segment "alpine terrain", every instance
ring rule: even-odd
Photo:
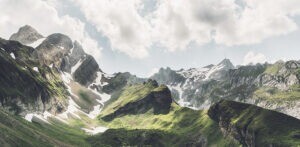
[[[211,64],[201,68],[174,70],[170,68],[162,68],[149,78],[140,78],[128,72],[109,74],[102,70],[94,57],[86,53],[79,41],[75,40],[64,34],[56,33],[45,36],[29,25],[24,25],[7,40],[0,37],[0,146],[81,146],[153,146],[158,147],[162,146],[171,147],[226,146],[230,147],[237,146],[300,146],[300,61],[291,61],[240,66],[234,66],[228,58],[215,65]]]

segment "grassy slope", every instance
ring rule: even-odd
[[[47,146],[90,146],[85,140],[88,136],[81,130],[75,129],[66,125],[62,124],[58,122],[52,123],[56,125],[51,125],[44,123],[34,123],[28,122],[24,119],[18,116],[12,115],[0,109],[0,144],[6,146],[42,146],[40,145]]]
[[[101,123],[106,126],[113,129],[101,135],[92,137],[88,140],[94,145],[106,144],[113,145],[139,145],[138,139],[131,139],[136,138],[141,134],[145,134],[149,136],[153,133],[161,137],[151,142],[152,145],[157,143],[166,146],[180,146],[198,142],[200,138],[208,141],[209,145],[232,146],[236,146],[237,144],[229,138],[224,138],[216,123],[209,118],[206,111],[197,111],[187,108],[183,108],[172,102],[171,111],[167,114],[162,114],[154,115],[152,109],[143,114],[133,115],[127,115],[115,118],[114,120],[107,122],[100,119]],[[122,106],[131,101],[137,100],[144,97],[152,91],[156,91],[160,90],[160,87],[156,87],[150,84],[140,84],[126,87],[117,100],[111,102],[110,106],[106,107],[100,117],[113,112]],[[124,133],[131,137],[120,136],[119,134],[124,134]],[[144,143],[147,144],[147,137]],[[122,142],[124,144],[117,144]],[[118,138],[114,140],[113,138]]]
[[[288,90],[280,90],[276,88],[268,87],[262,87],[258,89],[254,92],[254,98],[257,98],[270,101],[283,102],[292,101],[292,102],[300,99],[300,86],[298,85],[292,85],[294,86],[290,86]]]
[[[222,118],[224,120],[229,118],[230,126],[234,126],[238,129],[246,131],[251,135],[253,131],[255,135],[255,141],[257,145],[265,146],[269,146],[271,143],[275,146],[296,146],[300,144],[300,121],[297,119],[278,112],[265,109],[252,105],[246,104],[230,101],[222,101],[217,104],[219,106],[213,105],[208,112],[213,115],[217,113],[212,110],[219,109],[216,119]]]

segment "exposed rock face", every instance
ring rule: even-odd
[[[1,67],[0,78],[1,83],[0,90],[0,94],[1,106],[8,110],[17,114],[24,114],[30,112],[41,112],[48,111],[54,113],[58,113],[65,109],[67,102],[65,101],[68,93],[63,83],[57,75],[57,73],[46,66],[40,65],[31,55],[34,49],[30,47],[25,46],[17,42],[13,41],[0,40],[0,48],[2,48],[0,51],[0,69]],[[15,54],[12,58],[11,54]]]
[[[71,53],[64,57],[63,56],[61,67],[62,70],[67,72],[70,73],[72,72],[71,69],[73,67],[79,62],[85,60],[87,54],[84,51],[81,45],[76,41],[74,42],[74,46],[72,50],[71,49]]]
[[[278,62],[274,64],[262,64],[242,66],[235,69],[228,59],[226,59],[216,65],[210,65],[199,69],[193,68],[193,69],[174,71],[170,69],[161,69],[158,73],[151,77],[156,80],[161,84],[166,84],[171,90],[173,96],[180,105],[197,109],[207,109],[212,104],[222,99],[234,100],[236,101],[245,102],[258,105],[262,107],[275,110],[300,118],[299,112],[300,112],[299,106],[300,100],[296,93],[299,86],[300,74],[300,62],[298,61]]]
[[[28,45],[26,44],[30,44],[38,40],[39,39],[43,38],[44,37],[35,30],[35,29],[28,25],[26,25],[22,27],[18,30],[18,32],[13,34],[9,39],[9,40],[13,40],[18,41],[23,44]]]
[[[285,141],[285,139],[296,141],[298,140],[295,136],[299,135],[300,127],[300,120],[274,111],[268,110],[252,105],[240,103],[232,101],[227,101],[223,100],[217,103],[216,103],[209,108],[208,114],[214,121],[218,122],[220,127],[222,131],[225,136],[230,135],[240,142],[244,146],[291,146],[289,145],[291,142]],[[273,138],[281,138],[283,141],[278,140]],[[290,134],[290,131],[295,132]]]
[[[119,72],[110,77],[107,77],[103,76],[102,81],[107,84],[103,85],[99,84],[93,84],[93,86],[97,87],[98,91],[104,92],[107,93],[112,93],[118,91],[120,91],[124,86],[132,84],[141,83],[147,80],[145,79],[136,77],[136,76],[129,73],[130,72],[125,72],[123,73]]]
[[[36,48],[35,56],[39,59],[41,64],[45,64],[49,66],[50,64],[54,64],[54,66],[59,67],[61,67],[62,60],[70,51],[72,47],[73,49],[73,44],[71,40],[68,36],[61,34],[57,33],[49,36]]]
[[[185,80],[184,76],[183,76],[179,74],[175,71],[171,70],[168,66],[166,69],[162,68],[160,68],[159,72],[155,74],[150,78],[152,78],[162,83],[166,83],[171,84],[180,82],[184,82]]]
[[[96,75],[97,71],[100,71],[99,67],[97,63],[93,57],[89,55],[87,55],[86,59],[85,59],[75,72],[74,75],[75,81],[76,81],[83,85],[87,86],[93,82],[96,78],[97,74]]]
[[[180,105],[189,107],[200,108],[209,108],[211,101],[206,105],[207,98],[208,100],[207,95],[214,89],[215,81],[221,81],[225,79],[227,75],[228,71],[234,68],[233,64],[227,59],[223,59],[219,64],[215,65],[209,65],[202,68],[193,68],[186,70],[182,69],[178,71],[174,71],[169,68],[165,69],[161,69],[158,73],[153,75],[151,78],[157,80],[161,84],[166,84],[171,90],[174,98]]]

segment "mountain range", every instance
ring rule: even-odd
[[[103,72],[93,56],[86,53],[80,43],[63,34],[55,33],[46,37],[30,26],[26,25],[22,27],[7,40],[0,38],[0,143],[4,146],[54,146],[300,146],[300,61],[291,61],[240,66],[234,66],[229,59],[225,59],[216,65],[210,65],[200,68],[173,70],[169,68],[162,68],[149,78],[140,78],[128,72],[110,74]]]

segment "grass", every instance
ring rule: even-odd
[[[284,114],[269,110],[264,109],[253,105],[245,104],[240,103],[231,101],[221,101],[216,108],[222,111],[216,118],[222,118],[222,120],[228,119],[231,127],[234,128],[238,133],[240,129],[240,131],[245,133],[246,131],[250,136],[250,134],[255,135],[255,145],[266,146],[272,145],[275,146],[296,146],[300,144],[300,139],[295,138],[296,135],[300,135],[300,124],[298,119],[288,116]],[[232,131],[230,128],[226,131]]]
[[[288,90],[280,90],[276,88],[270,87],[262,87],[258,89],[254,92],[254,98],[262,99],[270,101],[281,102],[292,101],[299,100],[300,98],[300,86],[298,85],[292,85],[294,86],[290,86]]]
[[[274,75],[278,73],[280,69],[284,66],[284,63],[274,63],[276,64],[268,65],[265,71],[264,72],[264,73]]]
[[[4,145],[13,146],[40,146],[42,145],[47,147],[50,146],[90,146],[85,139],[89,137],[82,131],[61,123],[53,121],[53,126],[45,123],[33,123],[29,122],[22,118],[18,116],[12,115],[0,109],[0,144]]]
[[[70,84],[71,89],[72,93],[73,93],[79,97],[74,97],[73,99],[81,108],[83,110],[86,112],[93,110],[93,105],[97,103],[96,99],[100,100],[101,98],[101,97],[94,93],[89,89],[75,82],[71,81]]]
[[[108,133],[90,138],[90,142],[95,145],[103,144],[107,143],[111,145],[116,145],[117,142],[105,142],[100,141],[101,138],[105,138],[106,135],[110,136],[111,140],[103,139],[108,141],[112,141],[111,139],[115,137],[121,140],[126,140],[127,144],[124,145],[139,145],[138,142],[130,142],[130,138],[121,138],[116,134],[121,133],[130,133],[130,135],[136,137],[135,133],[142,134],[144,133],[139,133],[139,131],[148,133],[155,132],[159,135],[164,134],[168,136],[161,135],[164,140],[165,146],[183,146],[189,143],[199,143],[199,138],[203,138],[207,139],[209,146],[237,146],[237,143],[228,137],[224,137],[218,127],[218,124],[211,120],[207,114],[207,111],[198,111],[187,108],[184,108],[179,106],[173,102],[170,109],[169,113],[165,114],[153,114],[153,108],[144,113],[123,115],[121,117],[117,117],[110,121],[105,120],[105,121],[100,118],[105,114],[109,114],[117,110],[128,103],[143,98],[149,94],[154,91],[161,91],[168,87],[162,86],[157,87],[147,83],[145,84],[139,84],[126,87],[124,91],[121,93],[119,98],[117,99],[104,109],[103,113],[99,116],[99,120],[101,125],[113,129],[113,131]],[[159,138],[157,141],[160,142]]]
[[[109,105],[106,107],[104,109],[101,113],[102,116],[107,115],[112,113],[119,108],[130,102],[133,102],[145,97],[146,96],[154,89],[156,88],[156,87],[149,83],[144,84],[138,84],[130,86],[125,87],[125,91],[124,89],[116,100],[115,98],[115,101],[111,101]]]
[[[223,136],[219,129],[217,124],[209,118],[206,111],[197,111],[187,108],[183,108],[174,103],[172,103],[171,111],[167,114],[163,114],[155,115],[150,111],[144,114],[134,115],[128,115],[116,118],[109,122],[101,121],[100,119],[102,125],[115,129],[138,130],[156,130],[175,135],[173,142],[177,142],[179,144],[173,144],[173,146],[179,146],[183,143],[196,142],[196,139],[203,138],[207,138],[209,145],[235,146],[238,144],[230,139]],[[167,142],[169,140],[164,140]]]

